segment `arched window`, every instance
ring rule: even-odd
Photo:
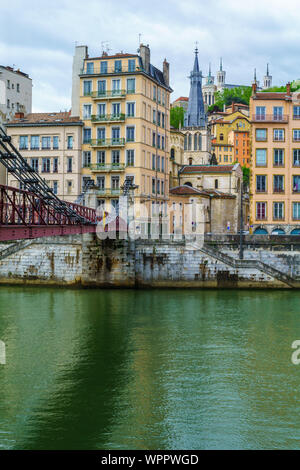
[[[198,149],[201,150],[202,150],[202,136],[203,135],[199,134],[198,139]]]
[[[218,179],[215,179],[215,189],[218,189]]]
[[[285,231],[281,228],[277,228],[272,231],[272,235],[285,235]]]
[[[170,158],[173,159],[175,159],[175,149],[173,148],[171,148]]]
[[[193,187],[191,182],[185,182],[184,185],[191,187]]]
[[[184,140],[184,150],[187,150],[187,147],[188,137],[189,136],[185,135]]]
[[[267,230],[261,227],[258,227],[254,232],[255,235],[266,235],[268,234]]]
[[[292,235],[300,235],[300,229],[295,229],[289,234]]]
[[[197,149],[197,138],[198,134],[194,134],[194,151],[198,150]]]
[[[220,141],[223,141],[224,139],[224,135],[222,132],[220,135]]]
[[[193,165],[193,159],[191,158],[189,158],[189,165]]]

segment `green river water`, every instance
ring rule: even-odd
[[[137,290],[71,290],[65,289],[0,287],[0,339],[6,343],[6,365],[0,365],[0,449],[291,449],[300,449],[300,367],[291,363],[292,342],[300,338],[300,293],[295,291]]]

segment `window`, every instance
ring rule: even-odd
[[[86,143],[90,143],[91,139],[91,129],[89,128],[84,128],[83,131],[83,141],[84,145]]]
[[[134,78],[132,79],[127,79],[127,93],[135,93],[135,80]]]
[[[256,166],[266,166],[267,164],[267,153],[266,149],[256,149]]]
[[[294,149],[293,152],[293,166],[300,166],[300,149]]]
[[[274,129],[273,132],[273,140],[276,141],[284,141],[285,136],[284,131],[284,129]]]
[[[267,129],[256,129],[256,141],[267,141]]]
[[[68,157],[67,162],[67,171],[68,173],[72,173],[72,160],[74,160],[70,157]]]
[[[119,143],[120,139],[120,128],[118,127],[113,127],[112,130],[112,139],[113,143]]]
[[[42,137],[42,149],[50,149],[51,147],[51,137]]]
[[[166,114],[162,113],[162,128],[165,128],[165,115]]]
[[[155,154],[152,154],[152,170],[155,170],[156,168],[156,158]]]
[[[273,118],[275,121],[279,121],[283,119],[283,107],[280,107],[276,106],[278,107],[273,107]]]
[[[160,194],[160,180],[157,180],[157,194]]]
[[[134,150],[127,150],[126,153],[126,160],[127,166],[134,166]]]
[[[153,85],[153,95],[152,96],[154,101],[156,101],[156,87],[157,86]]]
[[[57,181],[53,181],[53,192],[56,196],[58,193],[58,183]]]
[[[153,109],[153,123],[156,124],[156,111],[157,110]]]
[[[54,158],[53,161],[53,173],[57,173],[58,171],[58,158]]]
[[[297,176],[293,176],[293,192],[297,192],[296,193],[300,192],[300,177],[298,174]]]
[[[154,195],[156,191],[155,178],[152,178],[152,192]]]
[[[7,88],[10,89],[10,80],[7,80]]]
[[[115,190],[119,189],[119,176],[112,176],[111,179],[112,189]]]
[[[89,167],[91,163],[91,152],[89,151],[84,151],[83,154],[83,160],[82,162],[83,168]]]
[[[158,126],[161,126],[161,113],[162,112],[158,111],[157,116],[157,122]]]
[[[102,74],[106,74],[107,72],[107,63],[106,61],[102,61],[100,64],[100,73]]]
[[[294,204],[293,202],[293,219],[296,220],[300,220],[300,204],[299,202],[295,202]]]
[[[91,112],[92,108],[91,104],[84,104],[83,107],[83,119],[90,119],[91,117]]]
[[[99,80],[97,85],[98,89],[98,96],[105,95],[106,93],[106,80]]]
[[[33,159],[31,159],[31,166],[37,173],[39,170],[39,159],[35,158]]]
[[[10,101],[11,100],[7,99],[7,108],[10,108]]]
[[[293,118],[296,119],[300,119],[300,106],[294,106],[293,109]]]
[[[163,173],[165,170],[165,159],[166,158],[162,157],[162,161],[161,170]]]
[[[98,104],[98,117],[105,117],[106,113],[106,104],[104,103],[100,103],[102,104]]]
[[[126,129],[126,138],[127,142],[134,142],[135,138],[135,127],[131,126],[129,128],[129,125]]]
[[[165,193],[164,181],[161,181],[161,194],[164,195]]]
[[[273,178],[273,191],[277,193],[279,192],[283,192],[284,190],[284,176],[282,175],[274,175]]]
[[[92,92],[92,81],[86,81],[86,79],[83,83],[84,92],[84,96],[90,96]]]
[[[258,220],[262,220],[266,219],[266,203],[264,202],[257,202],[256,205],[256,219]]]
[[[156,167],[157,171],[160,171],[160,156],[157,156],[157,163]]]
[[[113,95],[117,95],[117,97],[120,93],[120,85],[121,83],[119,79],[116,79],[112,80],[112,93]]]
[[[34,150],[39,149],[39,136],[31,136],[31,150]]]
[[[112,106],[112,114],[114,117],[118,117],[120,116],[121,106],[120,108],[120,103],[113,103]]]
[[[19,91],[20,93],[20,85],[18,82],[16,88],[18,93]]]
[[[256,192],[266,192],[266,176],[264,175],[257,175],[256,178]]]
[[[135,59],[129,59],[128,62],[128,71],[131,72],[135,71]]]
[[[23,150],[28,149],[28,136],[20,136],[19,147],[20,150]]]
[[[266,109],[264,106],[257,106],[256,109],[256,114],[255,119],[258,121],[264,121],[266,117],[265,113]]]
[[[135,115],[135,103],[133,102],[127,102],[126,105],[127,111],[126,113],[128,117],[134,117]]]
[[[87,74],[93,74],[94,72],[94,63],[92,62],[87,62]]]
[[[274,220],[282,220],[284,217],[284,203],[282,202],[277,202],[273,203],[273,216]]]
[[[105,151],[97,151],[97,161],[98,165],[105,165],[106,155]]]
[[[58,136],[54,136],[53,139],[53,149],[55,150],[59,148],[59,140]]]
[[[157,136],[157,148],[161,149],[159,148],[161,148],[160,144],[161,140],[161,137],[159,133]]]
[[[224,135],[222,132],[220,135],[220,141],[223,141],[224,139]]]
[[[284,164],[284,150],[282,149],[274,149],[274,166],[283,166]]]
[[[73,149],[73,136],[67,136],[67,149]]]
[[[97,185],[100,190],[104,190],[105,188],[105,176],[98,176],[97,179]]]
[[[42,173],[49,173],[50,171],[50,159],[48,158],[43,158],[42,161]]]
[[[120,60],[115,60],[114,65],[114,70],[117,74],[118,73],[122,71],[122,61]]]
[[[112,165],[114,165],[118,166],[120,163],[120,151],[118,150],[113,150],[112,153]]]
[[[300,130],[293,130],[293,140],[296,141],[300,141]]]
[[[216,179],[215,182],[215,189],[218,189],[218,179]]]

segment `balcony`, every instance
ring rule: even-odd
[[[94,99],[108,99],[121,98],[125,98],[126,96],[126,90],[109,90],[111,91],[106,91],[100,92],[98,91],[92,92],[89,94],[84,96],[90,96]]]
[[[288,123],[289,117],[288,115],[279,115],[281,116],[273,115],[269,115],[265,114],[267,115],[253,115],[252,118],[252,122],[261,122],[265,123],[268,122],[273,123],[271,122],[280,123]]]
[[[92,139],[90,142],[91,146],[94,147],[123,147],[125,144],[125,138],[121,138],[117,139],[115,138],[111,138],[113,139]]]
[[[90,71],[84,68],[81,69],[80,74],[81,75],[91,75],[89,76],[96,75],[117,75],[125,73],[126,74],[134,73],[139,72],[143,72],[145,71],[143,67],[139,66],[132,67],[124,66],[124,65],[121,67],[108,67],[104,68],[98,67],[94,67],[94,69]]]
[[[284,189],[283,188],[279,188],[275,187],[273,190],[273,193],[284,193]]]
[[[125,114],[113,115],[107,114],[109,115],[92,115],[91,118],[92,122],[120,122],[125,121]]]
[[[91,163],[90,168],[93,172],[120,172],[125,171],[125,165],[123,164],[113,164],[109,165],[99,164],[92,164]]]
[[[120,188],[116,189],[110,188],[103,188],[97,190],[97,196],[102,197],[119,197],[122,193],[121,189]]]

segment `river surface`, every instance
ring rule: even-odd
[[[0,365],[0,449],[290,449],[300,449],[300,366],[292,365],[292,342],[300,338],[300,293],[291,291],[143,290],[72,290],[64,289],[0,287],[0,339],[6,343],[6,365]]]

